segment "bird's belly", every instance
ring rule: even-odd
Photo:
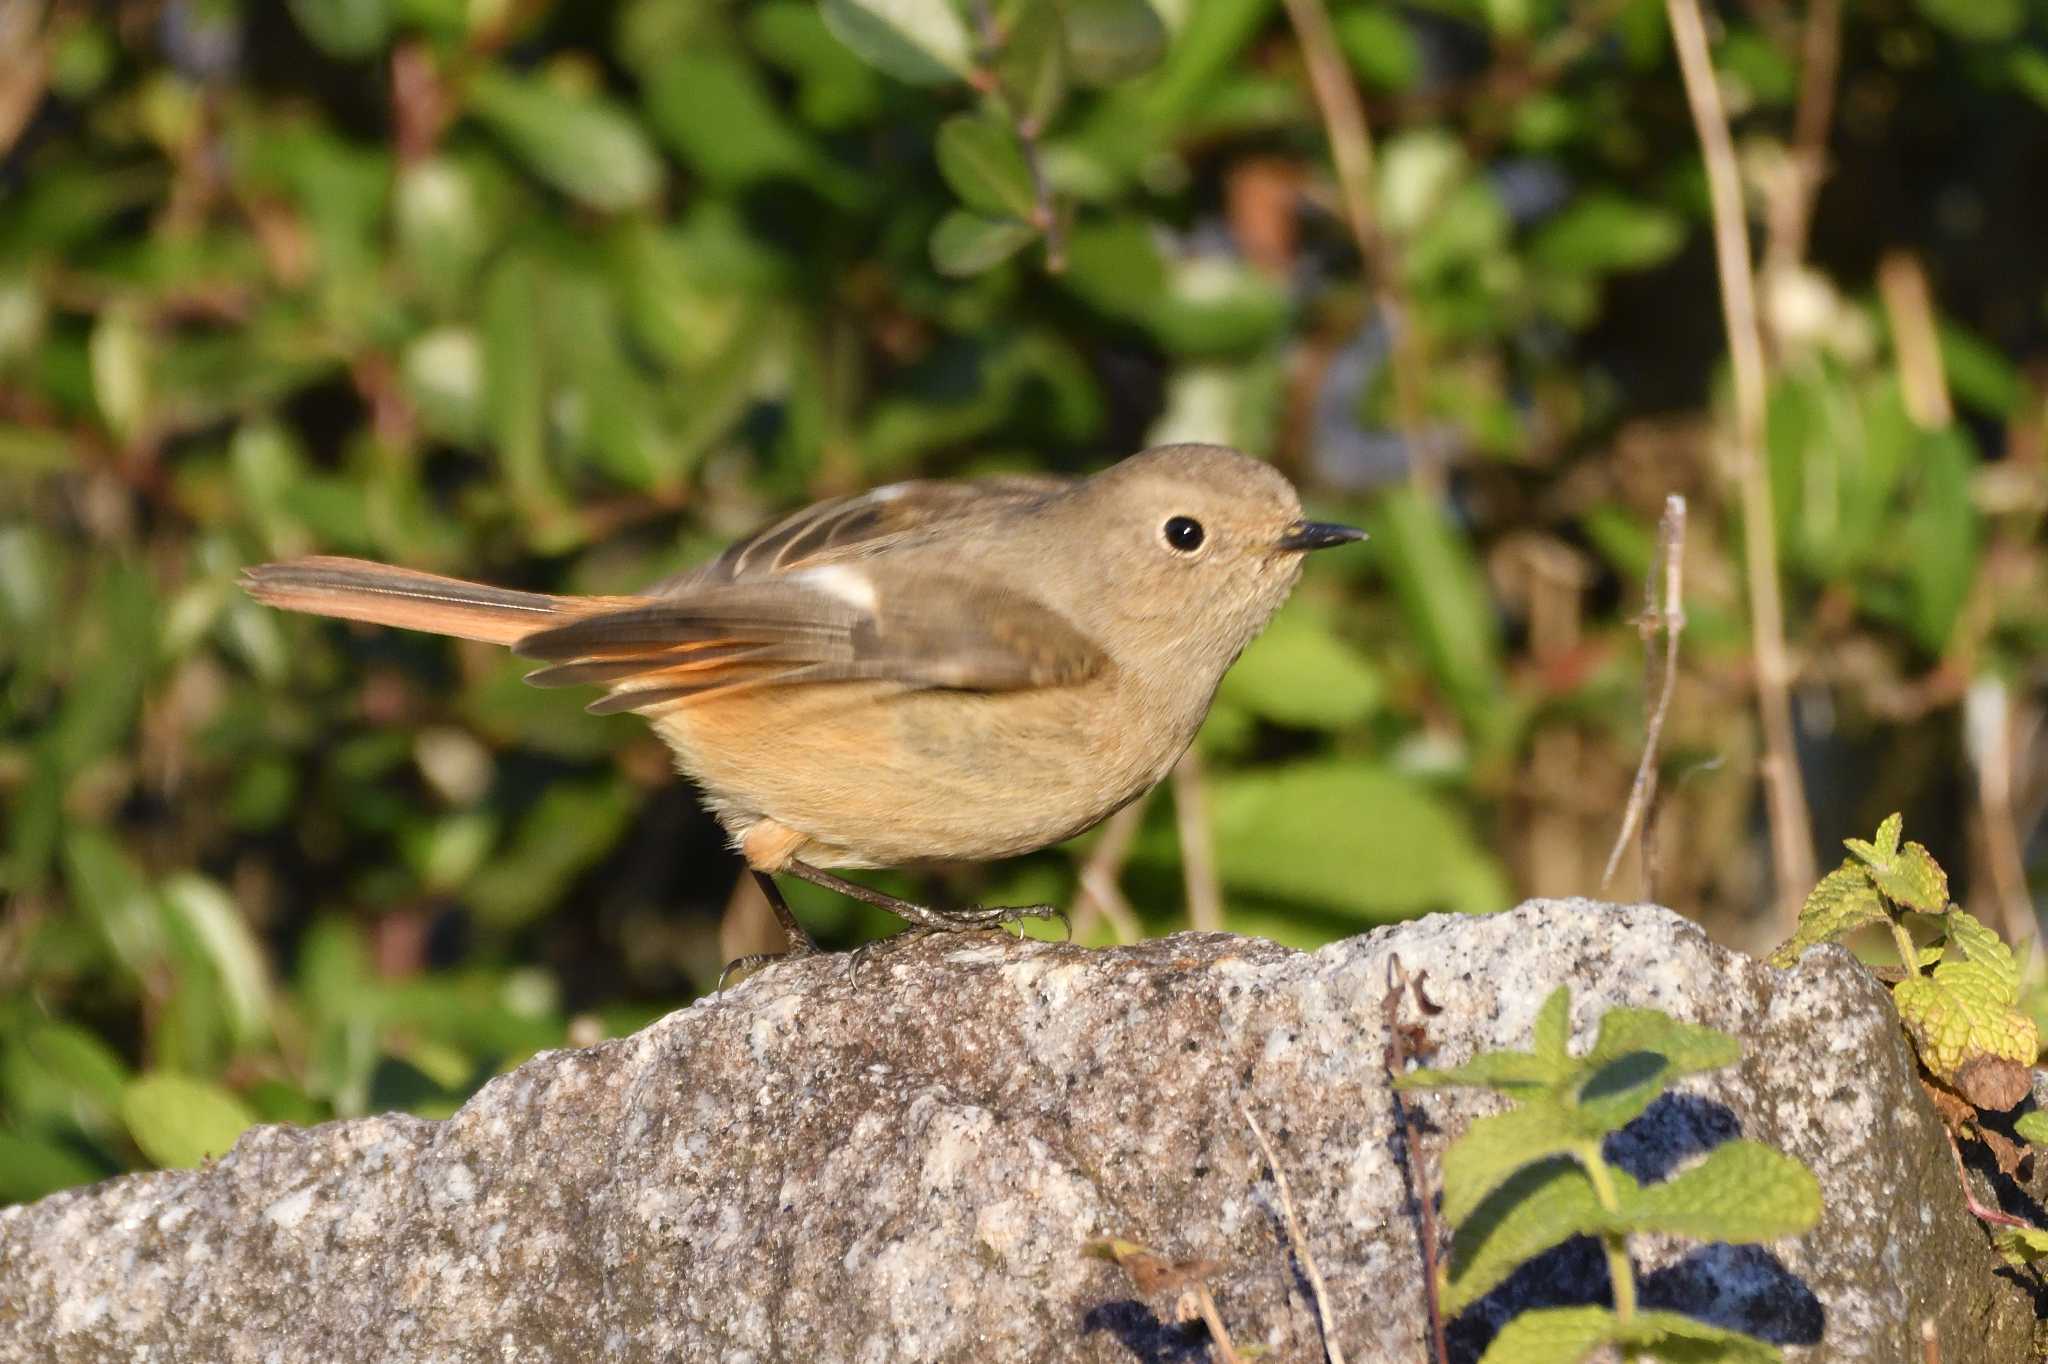
[[[651,718],[676,752],[680,767],[703,786],[710,806],[737,838],[764,817],[807,836],[799,858],[823,866],[885,866],[930,860],[992,860],[1030,852],[1085,830],[1154,784],[1186,747],[1193,726],[1168,723],[1107,724],[1106,715],[1131,715],[1099,690],[1115,684],[1107,678],[1081,687],[995,694],[903,689],[892,684],[834,684],[738,692],[677,706]]]

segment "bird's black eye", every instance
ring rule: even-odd
[[[1164,522],[1163,537],[1171,548],[1182,553],[1193,553],[1204,543],[1205,530],[1199,522],[1188,516],[1175,516]]]

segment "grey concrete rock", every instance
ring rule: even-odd
[[[540,1056],[493,1082],[445,1123],[395,1117],[253,1131],[207,1169],[131,1176],[0,1213],[0,1361],[794,1360],[804,1364],[1032,1360],[1193,1362],[1208,1357],[1205,1334],[1080,1247],[1107,1234],[1222,1263],[1212,1287],[1233,1335],[1283,1361],[1323,1358],[1314,1310],[1285,1237],[1270,1176],[1236,1107],[1244,1100],[1274,1140],[1352,1361],[1425,1359],[1418,1241],[1381,1065],[1388,954],[1427,974],[1442,1064],[1527,1041],[1538,1004],[1558,982],[1573,985],[1576,1046],[1610,1004],[1649,1005],[1741,1036],[1741,1066],[1689,1081],[1616,1139],[1610,1153],[1647,1178],[1738,1132],[1792,1153],[1819,1174],[1827,1213],[1815,1234],[1757,1248],[1651,1245],[1640,1258],[1646,1298],[1783,1342],[1792,1360],[1919,1361],[1918,1322],[1936,1320],[1948,1364],[2026,1359],[2033,1312],[1962,1208],[1946,1143],[1917,1088],[1884,991],[1837,949],[1820,949],[1789,973],[1720,949],[1666,910],[1560,900],[1488,917],[1432,917],[1304,954],[1252,939],[1190,934],[1107,952],[989,937],[914,939],[864,955],[787,962],[616,1043]],[[1532,1266],[1453,1326],[1468,1360],[1518,1303],[1590,1300],[1605,1289],[1601,1258],[1590,1247],[1568,1246]],[[1498,1103],[1462,1092],[1420,1096],[1426,1169],[1434,1171],[1445,1137]]]

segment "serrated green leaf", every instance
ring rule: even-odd
[[[1599,1235],[1610,1229],[1612,1217],[1601,1205],[1587,1172],[1575,1158],[1555,1158],[1518,1170],[1481,1203],[1465,1221],[1457,1225],[1442,1304],[1445,1315],[1453,1315],[1495,1288],[1525,1262],[1577,1235]],[[1633,1185],[1624,1172],[1613,1171],[1614,1179]]]
[[[1641,1311],[1620,1329],[1612,1339],[1627,1348],[1625,1353],[1641,1349],[1674,1364],[1779,1364],[1783,1357],[1778,1347],[1757,1338],[1672,1312]]]
[[[234,1094],[208,1081],[173,1072],[157,1071],[139,1077],[128,1085],[121,1099],[121,1115],[138,1147],[159,1168],[193,1167],[208,1159],[226,1155],[242,1132],[255,1123],[255,1117]]]
[[[1887,921],[1889,917],[1867,866],[1851,858],[1821,880],[1802,905],[1794,936],[1769,956],[1770,965],[1790,968],[1808,948],[1835,940],[1863,926]]]
[[[1545,1000],[1534,1022],[1532,1034],[1532,1053],[1537,1060],[1550,1068],[1552,1074],[1561,1078],[1569,1064],[1567,1048],[1570,1035],[1570,1013],[1571,993],[1568,986],[1560,985]]]
[[[1716,1147],[1700,1163],[1658,1183],[1637,1187],[1632,1182],[1617,1191],[1622,1210],[1616,1225],[1628,1231],[1662,1233],[1709,1241],[1740,1243],[1765,1241],[1804,1234],[1817,1223],[1821,1209],[1819,1182],[1801,1162],[1760,1143],[1738,1139]]]
[[[932,233],[930,251],[934,267],[948,276],[964,277],[982,273],[1014,255],[1038,235],[1038,230],[1027,223],[989,218],[964,210],[952,210],[942,218]]]
[[[1579,1113],[1546,1094],[1536,1094],[1509,1112],[1476,1120],[1444,1153],[1442,1215],[1453,1227],[1459,1226],[1502,1184],[1523,1167],[1574,1151],[1602,1134],[1586,1130]]]
[[[2024,1268],[2048,1257],[2048,1231],[2040,1228],[2026,1227],[2005,1229],[1996,1233],[1993,1238],[1994,1247],[2014,1268]]]
[[[2022,1115],[2014,1124],[2016,1133],[2023,1139],[2034,1145],[2048,1147],[2048,1113],[2036,1108]]]
[[[1944,918],[1948,946],[1956,950],[1968,964],[1983,970],[1988,975],[1984,987],[2003,1003],[2015,1003],[2018,998],[2019,969],[2011,949],[1994,931],[1968,912],[1958,909]]]
[[[963,78],[972,68],[972,40],[960,12],[946,0],[823,0],[822,13],[826,26],[843,43],[870,64],[900,80],[916,84],[940,84]]]
[[[1036,207],[1036,189],[1023,147],[1013,130],[977,115],[961,115],[946,120],[939,128],[936,144],[937,163],[944,178],[968,208],[991,217],[1031,221]]]
[[[1901,813],[1895,812],[1881,822],[1873,842],[1867,842],[1854,838],[1844,840],[1845,845],[1860,859],[1873,866],[1890,861],[1897,853],[1902,832],[1903,817]]]
[[[1613,1339],[1619,1323],[1611,1310],[1597,1305],[1529,1310],[1510,1320],[1498,1333],[1481,1358],[1480,1364],[1575,1364],[1598,1347]]]
[[[1994,975],[1973,963],[1945,961],[1931,974],[1902,981],[1893,990],[1894,1002],[1924,1065],[1939,1078],[1952,1083],[1961,1069],[1974,1058],[1989,1056],[2031,1066],[2040,1048],[2035,1022],[2002,999]]]
[[[1653,1052],[1667,1060],[1673,1078],[1725,1067],[1741,1060],[1741,1041],[1713,1028],[1686,1023],[1657,1010],[1617,1006],[1603,1015],[1596,1040],[1586,1062],[1597,1066],[1634,1052]]]
[[[1900,844],[1903,817],[1896,812],[1881,823],[1874,841],[1844,839],[1845,846],[1867,867],[1875,886],[1895,903],[1936,915],[1948,909],[1948,887],[1945,873],[1925,847],[1917,843]]]
[[[1479,1054],[1461,1066],[1446,1069],[1420,1068],[1398,1077],[1397,1085],[1404,1089],[1457,1088],[1462,1087],[1490,1088],[1510,1093],[1522,1091],[1547,1089],[1558,1083],[1559,1073],[1555,1065],[1529,1053],[1503,1051]]]

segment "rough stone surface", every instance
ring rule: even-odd
[[[1946,1143],[1914,1083],[1886,995],[1841,951],[1823,948],[1786,973],[1718,948],[1667,910],[1536,901],[1497,917],[1433,917],[1304,954],[1252,939],[1193,934],[1101,952],[993,938],[921,938],[864,955],[789,962],[612,1044],[542,1055],[495,1081],[445,1123],[395,1117],[252,1131],[210,1168],[126,1177],[0,1213],[0,1361],[395,1360],[1201,1361],[1207,1337],[1080,1247],[1106,1234],[1221,1263],[1215,1297],[1240,1344],[1265,1344],[1276,1361],[1323,1358],[1313,1310],[1280,1222],[1271,1181],[1236,1107],[1244,1099],[1274,1138],[1352,1361],[1424,1359],[1418,1242],[1392,1132],[1380,1010],[1390,952],[1427,975],[1442,1063],[1526,1041],[1540,1000],[1560,981],[1574,986],[1576,1047],[1609,1004],[1647,1005],[1739,1034],[1747,1050],[1740,1067],[1690,1081],[1617,1138],[1610,1152],[1647,1178],[1738,1132],[1791,1152],[1820,1175],[1827,1214],[1817,1233],[1757,1248],[1651,1245],[1640,1258],[1647,1298],[1781,1341],[1792,1360],[1919,1361],[1918,1321],[1935,1318],[1948,1364],[2024,1360],[2034,1313],[1962,1208]],[[1532,1266],[1453,1326],[1458,1354],[1469,1360],[1517,1302],[1588,1300],[1605,1290],[1599,1255],[1571,1245]],[[1443,1140],[1496,1102],[1463,1094],[1423,1096],[1426,1168],[1434,1171]]]

